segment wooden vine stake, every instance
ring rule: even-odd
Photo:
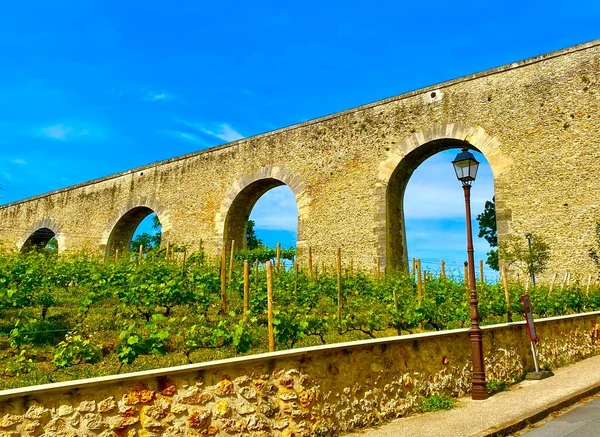
[[[415,263],[415,268],[416,268],[415,272],[417,281],[417,292],[418,302],[421,303],[423,294],[423,287],[421,271],[421,264],[420,259],[417,259]]]
[[[507,320],[509,323],[512,322],[512,316],[510,304],[510,297],[508,283],[508,279],[507,270],[505,265],[503,265],[501,270],[502,276],[502,280],[505,296],[506,312],[507,316]]]
[[[296,261],[294,264],[294,292],[295,294],[297,293],[299,274],[299,266],[297,258]]]
[[[228,285],[231,290],[232,285],[233,275],[234,258],[235,252],[235,240],[231,240],[229,268]]]
[[[353,278],[354,276],[354,266],[353,259],[350,259],[349,270],[350,277]]]
[[[116,249],[115,252],[114,258],[115,262],[117,262],[119,257],[119,249]]]
[[[250,269],[248,260],[244,260],[244,286],[243,309],[243,320],[247,322],[249,307],[249,275]]]
[[[555,282],[557,277],[557,273],[554,273],[549,289],[549,294],[551,294],[553,290]]]
[[[309,280],[313,281],[313,266],[312,253],[312,249],[309,245],[308,252],[308,272]]]
[[[376,272],[378,280],[380,278],[381,270],[381,264],[379,256],[378,256],[376,260]]]
[[[221,287],[221,309],[222,313],[227,314],[227,308],[226,285],[226,249],[225,244],[222,249],[221,258],[221,267],[220,271]]]
[[[483,260],[480,260],[480,284],[484,285],[484,264]]]
[[[420,259],[417,259],[415,263],[416,270],[417,284],[417,293],[418,303],[421,304],[423,295],[423,285],[421,272],[421,263]],[[419,329],[423,330],[423,322],[422,319],[419,323]]]
[[[341,254],[341,248],[338,248],[337,253],[337,282],[338,287],[337,294],[338,306],[337,315],[338,325],[341,324],[342,314],[342,277]]]
[[[267,301],[268,323],[269,350],[271,352],[275,351],[275,340],[274,336],[273,315],[273,299],[272,276],[272,267],[270,261],[266,261],[267,287]]]
[[[258,289],[259,277],[258,278],[259,272],[259,263],[258,259],[255,260],[254,269],[255,289]]]
[[[276,269],[276,273],[279,274],[280,273],[281,255],[281,245],[279,241],[276,246],[276,266],[275,264]]]
[[[590,274],[588,277],[588,279],[586,289],[586,295],[589,295],[589,292],[591,284],[592,279],[592,275]]]
[[[182,272],[185,272],[185,268],[187,259],[187,251],[184,247],[183,252],[183,257],[182,268]]]
[[[441,263],[441,277],[442,279],[446,279],[445,261],[442,258]]]
[[[140,265],[142,260],[143,250],[144,245],[140,244],[138,254],[138,265]]]

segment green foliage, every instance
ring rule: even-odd
[[[34,363],[27,349],[24,348],[19,350],[17,354],[16,354],[7,361],[4,371],[6,375],[15,377],[19,377],[32,371],[34,367]]]
[[[121,363],[129,371],[147,368],[152,365],[191,362],[266,351],[268,346],[266,277],[263,264],[251,269],[249,311],[243,315],[243,259],[250,253],[259,253],[258,258],[267,259],[275,256],[275,250],[262,248],[254,252],[237,253],[232,282],[227,288],[228,313],[222,313],[220,302],[220,275],[218,262],[207,259],[204,253],[187,253],[185,266],[182,255],[146,257],[139,261],[134,254],[105,262],[85,254],[61,255],[33,251],[27,254],[0,252],[0,345],[4,345],[4,375],[26,374],[32,367],[36,373],[52,362],[57,367],[52,374],[87,372],[93,367],[85,364],[95,361],[98,374],[115,372],[114,363]],[[274,302],[274,330],[277,349],[404,334],[412,332],[458,328],[469,326],[469,302],[464,283],[427,275],[420,297],[413,277],[406,275],[389,275],[381,279],[360,272],[342,275],[341,320],[338,321],[337,274],[320,271],[311,281],[302,270],[296,279],[294,269],[282,269],[273,278]],[[535,317],[553,316],[600,309],[600,289],[594,286],[587,292],[576,282],[551,292],[547,286],[539,285],[530,291]],[[483,324],[506,322],[506,306],[503,289],[499,284],[478,284],[479,312]],[[510,286],[511,311],[515,319],[521,319],[520,295],[525,291],[522,285],[513,282]],[[290,260],[295,256],[293,249],[282,253]]]
[[[81,334],[77,332],[68,332],[63,341],[58,344],[54,355],[52,361],[57,367],[61,368],[86,363],[96,363],[101,357],[101,348],[89,338],[86,338]]]
[[[479,230],[478,237],[486,240],[492,249],[487,253],[487,257],[486,264],[491,268],[497,271],[499,270],[498,250],[493,248],[498,247],[497,230],[495,204],[495,197],[493,197],[491,201],[486,201],[483,212],[477,215],[476,219],[477,219],[479,226]]]
[[[493,393],[495,393],[508,390],[509,388],[509,384],[505,381],[497,379],[492,379],[487,382],[486,385],[487,390]]]
[[[424,412],[428,412],[453,409],[456,405],[456,399],[446,395],[442,394],[435,394],[423,399],[418,406],[418,410]]]
[[[260,246],[254,249],[243,250],[235,252],[235,259],[239,261],[247,260],[254,261],[258,260],[261,264],[269,260],[274,261],[276,257],[276,248],[269,248],[265,246]],[[291,248],[287,249],[281,249],[281,259],[292,261],[295,259],[295,255],[296,253],[295,248]]]
[[[254,228],[256,223],[252,220],[248,220],[246,227],[246,244],[247,250],[251,251],[263,246],[263,242],[257,236]]]
[[[530,249],[526,237],[517,236],[513,235],[499,245],[499,257],[510,267],[516,268],[528,276],[534,275],[538,275],[546,270],[550,257],[550,247],[539,235],[531,235],[531,247]]]
[[[594,247],[591,247],[588,252],[589,257],[590,257],[600,274],[600,222],[596,222],[595,227],[594,243]]]
[[[162,235],[161,232],[161,225],[157,215],[155,214],[152,218],[153,223],[152,228],[153,232],[151,233],[146,232],[137,234],[135,235],[130,243],[130,251],[134,253],[138,253],[141,244],[143,248],[144,253],[157,249],[160,247]]]

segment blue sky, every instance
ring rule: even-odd
[[[4,203],[164,159],[314,118],[464,75],[599,38],[600,5],[595,1],[567,2],[442,2],[354,1],[256,2],[58,1],[4,2],[0,20],[0,202]],[[409,215],[409,247],[411,257],[461,259],[463,223],[454,208],[441,211]],[[426,176],[415,175],[408,188],[426,192],[433,204],[444,196],[445,176],[426,169],[448,160],[449,155],[423,164]],[[288,231],[279,238],[286,244],[293,230],[281,224],[258,224],[266,239],[273,239],[273,232]],[[264,217],[271,207],[262,200],[253,216]],[[267,200],[289,203],[281,192],[267,194]],[[446,248],[438,247],[440,233],[453,235]]]

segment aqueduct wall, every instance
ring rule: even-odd
[[[5,205],[0,208],[0,241],[5,247],[19,249],[38,228],[48,228],[58,235],[60,250],[106,252],[116,224],[133,208],[156,210],[163,226],[163,241],[196,248],[202,240],[207,253],[217,255],[226,239],[238,237],[252,205],[265,190],[285,183],[294,191],[299,209],[298,247],[301,258],[310,244],[317,262],[333,260],[337,246],[342,248],[345,259],[372,268],[378,258],[383,266],[402,267],[406,259],[402,203],[404,189],[412,171],[425,159],[440,150],[465,145],[483,152],[494,172],[499,238],[527,231],[542,236],[552,247],[552,270],[585,274],[594,270],[587,253],[593,241],[594,225],[600,218],[598,203],[600,192],[600,39],[586,44],[462,78],[300,124]]]

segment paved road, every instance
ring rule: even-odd
[[[559,416],[545,423],[544,425],[529,432],[521,432],[518,436],[527,437],[595,437],[600,436],[600,397],[595,397],[594,399]]]

